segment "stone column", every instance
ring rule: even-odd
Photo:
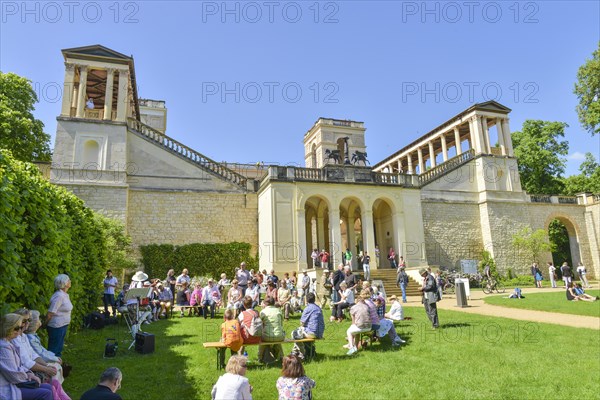
[[[476,136],[474,118],[470,118],[468,121],[469,127],[469,146],[470,146],[469,150],[476,150]]]
[[[342,241],[340,225],[340,217],[339,208],[329,211],[330,239],[330,248],[329,250],[331,257],[333,267],[342,261],[341,255],[342,249],[341,250]]]
[[[475,154],[479,154],[484,152],[484,146],[482,130],[481,122],[480,117],[476,115],[476,116],[473,117],[473,122],[475,145]]]
[[[446,139],[444,134],[442,134],[441,139],[442,150],[443,162],[445,162],[448,160],[447,145]]]
[[[126,121],[127,116],[128,88],[129,78],[129,74],[128,70],[119,70],[119,79],[118,94],[117,115],[116,120],[122,122]]]
[[[460,137],[459,128],[455,126],[454,131],[455,143],[456,151],[456,155],[458,155],[462,154],[461,144]]]
[[[367,251],[371,258],[371,265],[370,265],[372,269],[378,267],[379,260],[376,260],[375,253],[375,240],[373,218],[373,214],[372,210],[362,210],[361,219],[364,245],[364,249]]]
[[[74,84],[75,68],[75,64],[65,62],[65,75],[63,89],[63,95],[61,111],[61,116],[71,117],[71,105],[73,100],[74,92]]]
[[[347,246],[353,254],[353,260],[351,264],[351,268],[354,269],[355,265],[355,261],[358,255],[356,252],[356,237],[354,227],[356,220],[353,216],[348,216],[347,221],[347,237],[348,241]],[[341,250],[345,252],[345,248]]]
[[[504,141],[506,148],[507,155],[512,157],[514,154],[511,135],[510,136],[509,119],[504,117],[503,122],[502,130],[503,130]]]
[[[506,155],[506,148],[505,144],[503,131],[502,126],[502,119],[500,118],[496,118],[496,126],[498,137],[499,146],[500,146],[502,155]]]
[[[488,154],[492,153],[491,152],[491,147],[489,134],[487,124],[487,117],[483,116],[481,118],[481,131],[483,139],[483,150]]]
[[[324,218],[325,217],[317,217],[317,243],[319,250],[324,249],[326,245],[325,235]]]
[[[300,270],[307,268],[307,252],[306,233],[305,210],[303,209],[296,210],[297,218],[297,245],[296,247],[298,252],[297,257],[298,257],[298,261],[297,265]]]
[[[423,174],[424,172],[424,166],[422,150],[420,147],[417,150],[418,156],[419,174]]]
[[[436,166],[435,153],[434,155],[433,142],[429,140],[428,144],[429,152],[430,166],[432,169]]]
[[[403,172],[402,169],[402,164],[401,159],[398,159],[397,164],[398,173],[402,173]]]
[[[414,173],[413,169],[412,158],[411,154],[409,153],[407,156],[408,174],[412,174]]]
[[[114,75],[114,68],[107,68],[107,76],[105,96],[104,113],[103,120],[112,120],[112,103],[113,97]]]
[[[84,65],[80,65],[80,79],[78,93],[78,98],[76,116],[78,118],[83,118],[84,116],[86,97],[87,89],[87,83],[88,67]]]

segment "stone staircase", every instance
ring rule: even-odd
[[[396,269],[387,268],[383,269],[371,269],[371,280],[380,280],[383,282],[385,291],[388,298],[392,295],[397,295],[400,299],[402,293],[400,288],[396,286],[397,273],[396,275]],[[407,289],[407,296],[421,296],[419,289],[422,286],[413,277],[409,270],[406,271],[409,276],[409,283]]]
[[[189,162],[200,168],[245,190],[254,191],[258,189],[256,182],[248,179],[244,176],[232,170],[221,163],[217,162],[173,139],[159,131],[133,118],[128,118],[127,123],[128,131],[149,141],[163,148],[172,154]]]
[[[424,172],[418,176],[418,182],[420,187],[422,187],[429,183],[454,170],[467,163],[475,158],[475,151],[472,149],[470,149],[457,156],[456,156],[437,166]]]

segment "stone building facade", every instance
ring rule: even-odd
[[[124,222],[135,244],[214,242],[242,241],[252,244],[259,255],[261,268],[289,271],[310,267],[312,249],[327,249],[337,263],[343,250],[368,252],[374,260],[373,269],[387,264],[386,255],[391,247],[405,258],[410,268],[429,265],[457,267],[461,260],[478,259],[483,248],[493,255],[499,268],[524,271],[530,261],[512,247],[512,235],[525,226],[547,229],[554,217],[563,221],[569,233],[573,262],[582,261],[596,277],[600,271],[600,198],[588,194],[576,197],[532,196],[522,191],[510,136],[509,109],[495,102],[476,104],[373,166],[368,162],[364,122],[319,118],[304,136],[305,167],[251,166],[235,169],[230,164],[218,163],[166,134],[167,110],[164,101],[138,99],[133,58],[98,45],[62,50],[66,66],[63,104],[58,122],[50,180],[71,190],[92,208]],[[540,263],[550,259],[550,254],[543,254]],[[377,247],[382,257],[376,260]]]

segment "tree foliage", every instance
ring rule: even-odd
[[[524,190],[531,194],[561,194],[563,188],[562,175],[565,171],[566,161],[565,157],[568,153],[568,142],[559,140],[564,134],[564,130],[568,125],[562,122],[555,122],[536,120],[526,120],[521,131],[513,132],[512,137],[515,155],[518,159],[520,179]]]
[[[114,275],[120,283],[124,283],[125,275],[133,271],[137,265],[137,260],[133,253],[132,240],[130,236],[126,234],[124,224],[118,220],[108,218],[100,214],[95,214],[97,224],[101,227],[105,243],[105,247],[106,269],[111,269]]]
[[[51,161],[50,136],[43,132],[44,124],[33,116],[34,105],[38,100],[37,96],[31,85],[29,80],[12,73],[0,73],[0,147],[10,150],[15,158],[22,161]]]
[[[579,169],[581,173],[577,175],[570,176],[563,179],[563,194],[568,195],[573,195],[585,192],[589,192],[597,194],[600,193],[600,166],[596,161],[594,156],[589,152],[585,154],[585,159],[580,166]]]
[[[490,266],[490,272],[491,276],[495,279],[499,279],[500,276],[497,270],[497,267],[495,261],[491,255],[489,251],[484,250],[481,255],[481,260],[479,263],[479,271],[482,275],[484,272],[485,266],[488,265]]]
[[[592,54],[592,58],[587,60],[578,70],[574,91],[579,101],[576,109],[581,125],[593,135],[600,133],[600,41],[598,47]]]
[[[515,234],[513,236],[513,244],[519,252],[525,253],[525,257],[530,259],[531,261],[540,263],[539,257],[542,252],[551,252],[555,251],[555,245],[548,241],[548,235],[546,231],[541,229],[534,231],[529,227],[525,227]]]
[[[69,294],[74,307],[72,315],[73,327],[79,327],[84,315],[97,307],[102,291],[102,277],[106,261],[105,257],[106,251],[104,235],[92,211],[83,205],[83,201],[65,189],[47,182],[34,165],[15,160],[9,151],[0,149],[0,275],[2,279],[0,285],[0,300],[2,314],[21,306],[46,313],[51,295],[55,292],[53,281],[56,275],[64,273],[70,277],[72,284]]]
[[[569,239],[567,230],[563,223],[559,219],[554,219],[550,224],[548,230],[548,235],[550,242],[555,246],[552,252],[553,264],[559,266],[566,261],[569,265],[573,265],[572,263]]]

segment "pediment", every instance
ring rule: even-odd
[[[482,110],[501,113],[508,113],[512,111],[511,109],[497,102],[492,100],[487,102],[481,103],[476,104],[473,108],[478,110]]]
[[[124,61],[128,62],[132,60],[132,57],[130,57],[101,45],[92,45],[74,48],[64,49],[63,48],[62,52],[65,57],[78,58],[100,58]]]

